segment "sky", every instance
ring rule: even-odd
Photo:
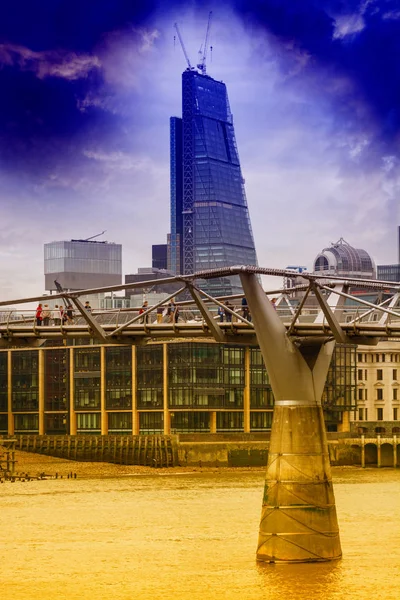
[[[259,264],[264,267],[311,266],[315,257],[323,248],[343,237],[353,246],[367,250],[378,264],[397,262],[397,227],[400,223],[399,205],[400,171],[400,10],[397,0],[238,0],[211,2],[108,0],[16,0],[0,5],[0,287],[2,300],[44,293],[43,246],[47,241],[87,238],[107,229],[102,239],[123,244],[123,273],[135,273],[138,267],[151,266],[151,244],[165,243],[169,226],[169,116],[181,114],[181,74],[186,65],[173,25],[178,21],[191,61],[195,64],[205,33],[209,10],[213,10],[208,74],[227,83]]]

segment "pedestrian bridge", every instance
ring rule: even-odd
[[[42,296],[0,302],[0,306],[7,307],[59,299],[74,305],[77,317],[65,326],[36,326],[33,316],[17,320],[9,307],[0,326],[1,344],[12,346],[33,343],[40,344],[44,339],[90,336],[104,343],[145,343],[154,339],[212,337],[219,342],[258,343],[268,372],[275,401],[257,552],[257,559],[264,562],[308,562],[336,560],[342,556],[327,440],[321,403],[321,399],[335,343],[366,344],[390,337],[400,338],[399,284],[375,280],[343,279],[322,274],[296,273],[290,270],[237,266],[159,280],[71,293],[63,292],[46,298]],[[82,296],[134,288],[148,287],[152,284],[159,286],[165,283],[180,283],[180,289],[138,315],[116,313],[100,314],[88,312],[80,300]],[[201,289],[201,280],[228,277],[233,275],[240,277],[249,312],[241,309],[241,298],[213,298]],[[301,284],[296,288],[265,291],[260,283],[260,275],[294,278]],[[172,299],[176,299],[183,322],[174,315],[168,323],[154,323],[154,312]],[[222,306],[228,322],[219,322],[214,309]],[[365,297],[365,292],[374,292],[375,303]],[[273,304],[270,296],[279,297]]]
[[[211,338],[226,343],[257,344],[257,337],[253,319],[242,308],[243,295],[219,297],[214,298],[202,291],[199,282],[210,278],[237,275],[271,275],[279,277],[295,277],[302,282],[295,287],[285,288],[278,287],[265,292],[266,297],[275,299],[276,314],[282,322],[289,337],[301,344],[308,344],[312,341],[331,338],[343,343],[374,344],[381,338],[400,338],[399,284],[374,280],[349,279],[345,280],[329,276],[304,273],[298,274],[290,270],[238,266],[157,280],[86,290],[70,293],[61,290],[59,294],[0,301],[0,343],[3,347],[21,345],[40,345],[43,341],[79,337],[95,338],[104,343],[119,343],[141,344],[156,340],[168,340],[172,338]],[[91,295],[152,286],[152,282],[160,287],[173,283],[182,284],[178,290],[139,315],[139,308],[87,312],[79,298]],[[73,321],[62,324],[36,325],[34,302],[54,304],[58,300],[74,306]],[[157,313],[168,305],[172,297],[179,312],[170,318],[157,319]],[[385,298],[380,302],[372,302],[365,298],[365,294],[379,298]],[[222,307],[225,314],[223,323],[217,313],[218,307]],[[357,293],[350,293],[355,287]]]

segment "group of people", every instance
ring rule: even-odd
[[[35,317],[36,321],[36,326],[47,326],[51,325],[58,326],[67,324],[73,324],[73,309],[70,304],[65,308],[61,305],[55,305],[53,309],[49,308],[48,304],[39,303],[36,309]]]
[[[162,306],[158,307],[156,311],[157,319],[157,323],[162,323],[164,317],[167,323],[177,323],[179,318],[179,307],[175,304],[174,300],[171,300],[166,307]],[[148,301],[144,301],[142,306],[139,311],[139,315],[143,315],[140,320],[141,323],[146,324],[148,323],[149,315],[148,311],[150,307],[148,305]]]

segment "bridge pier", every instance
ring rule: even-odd
[[[341,550],[325,428],[321,403],[321,398],[335,342],[315,339],[312,344],[296,344],[286,335],[286,330],[257,280],[255,274],[241,273],[241,280],[251,314],[260,348],[269,374],[271,385],[275,398],[275,403],[257,552],[257,560],[265,562],[307,562],[335,560],[341,557]]]

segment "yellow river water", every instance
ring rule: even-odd
[[[343,468],[333,468],[333,475],[344,559],[333,563],[293,565],[259,565],[255,559],[264,477],[262,472],[175,473],[157,472],[150,476],[138,475],[130,477],[6,483],[0,486],[0,600],[65,600],[108,599],[115,600],[156,599],[309,600],[400,600],[400,470]]]

